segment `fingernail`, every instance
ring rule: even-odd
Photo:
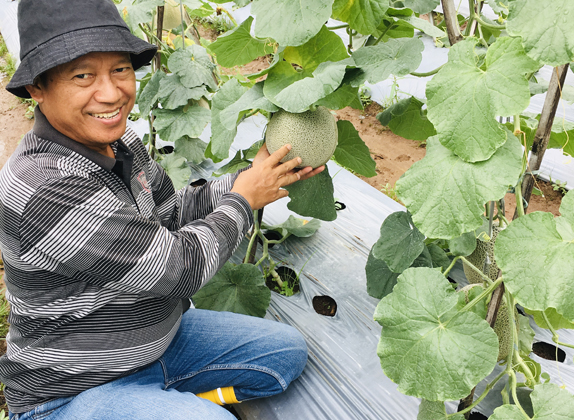
[[[297,157],[297,162],[300,164],[302,161],[303,160],[299,157]]]
[[[287,150],[291,150],[292,148],[293,147],[289,144],[288,144],[285,146],[289,149]]]

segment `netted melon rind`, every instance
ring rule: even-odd
[[[297,157],[301,157],[302,161],[298,168],[309,166],[315,168],[326,163],[333,154],[337,146],[338,132],[335,118],[327,108],[320,106],[314,111],[308,111],[298,114],[290,113],[284,110],[280,110],[274,114],[267,126],[266,137],[266,143],[269,153],[273,153],[286,144],[292,144],[292,149],[282,161],[282,163]]]
[[[488,274],[489,278],[495,281],[498,275],[499,268],[495,261],[493,249],[496,238],[501,229],[497,226],[493,226],[492,236],[488,242],[477,239],[477,245],[474,252],[466,258],[469,262],[479,269],[483,269],[487,253],[490,260],[490,264]],[[484,280],[479,274],[470,268],[467,264],[463,264],[463,269],[466,277],[470,284],[475,284],[482,283]]]

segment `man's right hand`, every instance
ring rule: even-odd
[[[285,145],[270,156],[265,145],[263,145],[254,160],[252,168],[240,173],[234,184],[230,192],[235,192],[243,196],[249,203],[253,210],[259,209],[281,198],[288,196],[288,191],[281,188],[302,179],[306,179],[317,174],[323,170],[324,166],[317,168],[314,171],[310,166],[297,171],[293,169],[302,162],[299,157],[283,163],[279,162],[291,151],[291,145]]]

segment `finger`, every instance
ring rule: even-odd
[[[292,148],[291,144],[286,144],[268,157],[265,161],[265,163],[272,167],[273,167],[277,166],[280,162],[289,152]]]
[[[297,158],[292,159],[277,166],[276,171],[279,177],[280,176],[285,175],[293,171],[297,166],[301,164],[302,160],[300,157],[295,157]]]
[[[322,172],[325,168],[325,167],[323,164],[322,166],[315,168],[315,169],[301,175],[301,180],[305,180],[310,178]]]
[[[279,179],[279,185],[282,187],[292,184],[297,181],[301,178],[299,174],[298,173],[294,173],[292,174],[286,175],[280,178]]]
[[[277,199],[280,199],[288,196],[289,194],[289,192],[287,190],[283,189],[279,189],[277,195]]]

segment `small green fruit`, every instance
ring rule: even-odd
[[[501,229],[497,226],[493,226],[492,234],[489,241],[484,241],[477,239],[477,245],[474,252],[466,258],[467,260],[476,267],[483,270],[486,258],[487,254],[490,260],[490,264],[487,275],[493,280],[497,279],[499,268],[495,261],[493,249],[496,238]],[[474,284],[483,283],[482,277],[476,272],[470,268],[467,264],[463,264],[464,273],[469,283]]]
[[[273,153],[286,144],[292,144],[292,149],[282,161],[287,161],[300,156],[303,162],[297,168],[310,166],[316,168],[326,163],[334,153],[338,140],[338,132],[335,118],[327,108],[320,106],[314,111],[308,111],[301,113],[290,113],[284,110],[280,110],[274,114],[267,126],[266,137],[266,144],[269,152]]]

